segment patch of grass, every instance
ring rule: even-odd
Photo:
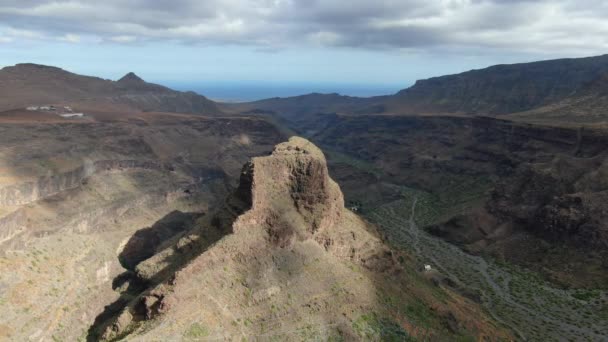
[[[329,162],[336,163],[340,163],[349,165],[355,168],[372,174],[379,177],[382,175],[382,171],[375,166],[373,164],[360,159],[354,158],[348,155],[328,149],[324,149],[326,155]]]
[[[357,320],[353,322],[353,327],[357,334],[365,340],[384,341],[415,341],[400,325],[387,318],[380,318],[374,312],[360,316]]]
[[[193,323],[184,334],[184,337],[191,339],[200,339],[208,336],[209,334],[209,330],[203,325],[199,323]]]
[[[599,297],[600,294],[596,291],[590,290],[578,290],[572,294],[572,297],[584,301],[588,301]]]

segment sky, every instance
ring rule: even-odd
[[[413,84],[415,80],[499,64],[569,57],[578,57],[604,54],[608,48],[608,2],[603,0],[372,0],[175,0],[169,1],[113,0],[96,1],[84,0],[0,0],[0,67],[26,62],[54,65],[78,73],[116,79],[131,70],[147,80],[182,88],[229,87],[236,84],[252,88],[275,88],[290,85],[295,89],[342,90],[353,93],[358,89],[363,93],[395,91]]]

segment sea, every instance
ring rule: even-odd
[[[288,97],[308,94],[313,93],[337,93],[343,95],[358,97],[368,97],[394,94],[398,91],[405,88],[410,85],[382,84],[352,84],[330,83],[291,83],[256,81],[232,82],[185,82],[165,81],[160,83],[176,90],[185,91],[193,91],[216,101],[225,102],[247,102],[264,99],[278,97]]]

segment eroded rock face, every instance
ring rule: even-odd
[[[252,210],[247,215],[247,219],[253,222],[266,222],[271,229],[271,235],[278,240],[285,240],[286,234],[298,236],[301,240],[310,237],[312,233],[325,230],[338,221],[344,208],[344,202],[342,194],[337,184],[329,177],[325,158],[320,150],[307,140],[297,137],[293,137],[288,142],[277,145],[271,155],[267,157],[258,157],[253,159],[250,167],[245,171],[251,173]]]
[[[279,263],[299,263],[299,258],[308,258],[313,256],[297,256],[304,252],[318,254],[317,258],[334,258],[359,264],[370,271],[398,273],[400,268],[392,251],[384,246],[371,227],[344,207],[343,196],[338,186],[329,176],[325,158],[321,150],[303,138],[293,137],[287,142],[277,145],[271,155],[254,158],[243,167],[239,185],[221,209],[201,219],[196,227],[185,233],[169,247],[142,261],[136,265],[130,264],[139,283],[147,284],[136,297],[110,319],[96,324],[91,330],[92,334],[108,341],[129,333],[141,322],[153,318],[170,310],[174,301],[190,288],[191,279],[197,276],[196,267],[212,272],[221,270],[218,264],[236,263],[248,270],[255,270],[267,266],[268,260]],[[285,252],[292,249],[294,255],[286,259]],[[277,283],[274,288],[279,292],[281,284]]]
[[[196,221],[196,226],[164,244],[169,246],[136,265],[132,284],[144,284],[135,291],[123,292],[124,301],[100,314],[89,331],[89,340],[115,340],[125,338],[136,341],[209,338],[226,340],[243,339],[314,339],[371,340],[359,327],[362,318],[383,315],[382,322],[395,328],[401,339],[409,335],[407,317],[386,305],[386,298],[405,304],[412,301],[433,307],[432,311],[440,318],[453,311],[451,305],[462,306],[446,324],[439,320],[433,334],[438,340],[450,340],[461,331],[474,331],[481,337],[507,336],[493,325],[480,328],[487,319],[481,319],[478,311],[457,299],[441,308],[433,294],[438,289],[424,289],[420,279],[409,281],[417,275],[403,271],[409,257],[405,254],[394,252],[383,243],[372,226],[344,207],[343,196],[337,184],[330,178],[324,154],[308,140],[293,136],[289,141],[276,146],[270,155],[254,158],[242,168],[239,186],[220,208]],[[294,335],[290,332],[318,330],[318,335]],[[447,323],[452,324],[452,331],[444,329]]]
[[[87,178],[96,173],[125,170],[133,169],[161,171],[165,169],[169,169],[171,166],[152,161],[130,160],[99,160],[97,161],[87,161],[81,166],[70,171],[46,177],[40,177],[35,181],[16,184],[0,188],[0,206],[11,206],[28,204],[49,197],[67,190],[76,188],[81,185],[86,183]]]

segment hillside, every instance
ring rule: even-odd
[[[254,158],[243,167],[238,188],[219,210],[196,221],[192,229],[167,240],[159,245],[154,256],[132,263],[121,281],[130,284],[124,287],[123,300],[107,307],[90,331],[89,339],[111,340],[127,337],[132,340],[216,339],[347,340],[392,340],[407,341],[417,339],[452,340],[465,337],[492,340],[509,337],[477,310],[473,302],[464,299],[448,286],[434,285],[412,269],[407,255],[394,252],[383,244],[372,226],[344,207],[342,194],[337,184],[329,177],[324,156],[320,150],[305,139],[293,137],[288,142],[277,145],[270,156]]]
[[[563,109],[580,116],[580,112],[592,109],[585,101],[591,96],[583,90],[603,73],[608,72],[608,55],[594,57],[563,59],[504,65],[497,65],[482,69],[469,71],[458,74],[435,77],[418,81],[411,87],[401,90],[397,94],[367,98],[352,97],[335,94],[311,94],[293,97],[268,99],[240,104],[222,104],[229,111],[272,114],[277,117],[293,121],[307,115],[337,113],[346,115],[377,114],[408,115],[431,114],[486,115],[494,116],[526,111],[556,103],[558,107],[567,107],[571,109]],[[577,97],[560,104],[562,100],[578,92]],[[538,112],[533,112],[526,117],[532,120]],[[553,106],[539,110],[543,112],[553,110]]]
[[[549,123],[564,125],[575,125],[579,126],[598,125],[608,125],[608,73],[604,73],[587,83],[571,95],[545,106],[540,107],[532,110],[509,115],[509,118],[515,120],[522,120],[530,122]]]
[[[496,65],[484,69],[474,70],[454,75],[443,76],[417,81],[415,85],[398,93],[388,101],[389,111],[415,113],[434,112],[497,115],[523,111],[558,101],[573,93],[608,70],[608,54],[597,57],[562,59],[505,65]]]
[[[538,340],[566,338],[571,339],[602,339],[608,332],[605,328],[608,298],[605,294],[606,256],[601,245],[606,242],[602,210],[605,210],[604,191],[606,130],[535,125],[498,118],[445,115],[419,116],[385,115],[346,115],[326,114],[310,116],[286,123],[289,128],[307,136],[326,151],[330,170],[344,192],[347,205],[376,224],[388,243],[400,250],[413,251],[420,263],[428,262],[452,279],[478,291],[483,307],[506,323],[523,339]],[[475,216],[476,211],[488,207],[501,209],[489,215]]]
[[[116,82],[99,78],[79,75],[54,67],[32,64],[20,64],[0,69],[0,111],[45,105],[70,106],[76,109],[94,109],[154,111],[159,111],[213,115],[221,113],[215,103],[200,95],[190,92],[178,92],[162,86],[145,82],[136,75],[131,73]]]
[[[4,309],[0,321],[0,341],[54,340],[73,341],[86,338],[88,328],[107,303],[117,300],[119,294],[112,289],[112,280],[124,271],[117,256],[130,238],[141,230],[137,237],[152,235],[147,245],[172,233],[187,229],[189,222],[203,216],[218,205],[232,192],[243,164],[253,156],[266,154],[284,138],[276,128],[263,120],[252,118],[220,118],[195,115],[160,113],[130,114],[121,112],[92,119],[65,120],[59,117],[51,122],[28,120],[5,122],[0,120],[0,303]]]

